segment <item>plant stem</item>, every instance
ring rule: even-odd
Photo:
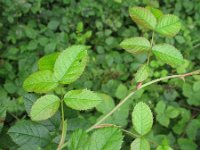
[[[61,100],[61,110],[62,124],[62,132],[61,137],[57,150],[61,150],[63,148],[61,148],[64,143],[66,135],[67,124],[65,120],[63,119],[65,118],[64,115],[64,110],[63,106],[64,108],[63,104],[63,100]]]
[[[107,114],[101,119],[88,129],[85,131],[88,132],[92,130],[102,123],[104,121],[110,116],[119,108],[132,96],[139,90],[152,84],[160,81],[174,78],[179,78],[184,79],[184,77],[200,74],[200,70],[197,70],[189,73],[178,75],[173,75],[160,78],[153,80],[144,84],[138,88],[135,88],[137,89],[131,91],[125,98],[118,103],[119,104],[114,107],[116,108],[114,108]]]
[[[150,58],[152,50],[154,38],[154,31],[153,31],[150,45],[150,50],[148,54],[147,65],[149,64],[150,60]]]

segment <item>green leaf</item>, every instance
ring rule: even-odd
[[[25,108],[26,112],[30,115],[30,113],[32,106],[34,103],[38,98],[35,94],[31,94],[27,93],[29,94],[25,94],[23,98]]]
[[[133,54],[137,54],[142,53],[149,52],[150,48],[151,48],[150,43],[146,38],[140,37],[133,37],[135,38],[131,38],[123,40],[120,44],[120,46],[128,52]]]
[[[115,96],[119,99],[123,99],[125,96],[126,98],[126,96],[128,92],[128,91],[127,87],[123,84],[119,84],[119,85],[116,90],[115,92]]]
[[[54,66],[55,62],[58,57],[60,53],[54,53],[52,54],[46,55],[39,59],[38,64],[39,70],[49,70],[53,71]]]
[[[85,110],[90,109],[96,106],[101,102],[102,102],[102,99],[95,93],[89,90],[85,89],[81,90],[75,90],[69,91],[69,92],[65,94],[64,98],[65,104],[69,107],[73,109],[80,110]]]
[[[181,65],[183,62],[183,57],[181,53],[173,46],[168,44],[161,44],[153,46],[152,50],[155,55],[156,55],[157,59],[161,60],[163,62],[173,66]]]
[[[179,138],[178,141],[178,145],[179,143],[180,150],[197,150],[197,146],[192,140],[184,138]]]
[[[187,126],[186,132],[188,137],[192,140],[195,140],[198,133],[198,131],[200,128],[200,119],[194,119],[192,120],[191,120]]]
[[[140,135],[144,135],[148,133],[151,129],[153,124],[153,117],[152,113],[150,109],[145,103],[141,102],[139,102],[134,108],[132,115],[132,121],[134,128]]]
[[[23,88],[27,91],[29,92],[44,93],[48,92],[52,90],[57,87],[58,84],[56,78],[54,77],[52,72],[48,70],[42,70],[44,71],[39,71],[32,74],[27,78],[26,79],[23,84]]]
[[[44,96],[43,96],[38,99],[37,100],[33,105],[31,109],[30,115],[32,120],[37,121],[45,120],[49,118],[54,115],[57,111],[60,105],[60,100],[57,96],[53,95],[46,95]]]
[[[161,17],[163,16],[162,10],[161,12],[159,9],[148,6],[147,5],[147,9],[149,9],[154,16],[155,16],[157,20]]]
[[[87,133],[84,131],[80,129],[79,129],[74,132],[73,133],[71,136],[70,141],[69,139],[68,149],[71,150],[86,150],[86,147],[89,139]]]
[[[161,145],[157,147],[156,150],[173,150],[170,146],[166,145],[162,145],[161,147]]]
[[[166,113],[166,115],[170,118],[176,118],[179,114],[180,113],[178,109],[172,106],[168,106],[165,113]]]
[[[8,130],[8,133],[11,137],[13,141],[19,145],[25,145],[27,144],[32,145],[32,144],[40,146],[46,146],[50,141],[50,135],[48,129],[43,126],[42,125],[35,122],[25,120],[21,120],[23,121],[18,122]]]
[[[157,25],[155,29],[158,33],[162,34],[162,35],[171,37],[176,35],[179,31],[181,27],[181,24],[179,18],[177,16],[169,14],[165,15],[163,15],[159,20]]]
[[[0,105],[0,133],[2,129],[5,121],[6,115],[6,108],[4,106]]]
[[[87,61],[87,47],[82,45],[74,45],[76,46],[72,46],[63,51],[58,57],[55,63],[54,68],[54,75],[61,84],[69,84],[73,82],[78,79],[83,72],[85,68]]]
[[[148,141],[144,138],[136,138],[131,144],[131,150],[150,150],[150,145]]]
[[[147,29],[153,29],[155,28],[157,23],[156,19],[152,13],[147,9],[140,7],[133,7],[129,9],[129,13],[133,21],[137,23],[137,25],[143,27]]]
[[[107,128],[102,128],[95,131],[91,136],[88,149],[86,150],[120,150],[121,148],[123,137],[121,132],[118,128],[110,127],[105,127]]]
[[[200,81],[198,81],[194,83],[193,86],[193,90],[196,92],[200,91]]]
[[[100,96],[102,100],[103,101],[96,106],[97,111],[101,112],[101,113],[105,114],[111,111],[115,106],[114,100],[108,95],[100,93],[99,95],[98,93],[99,98]]]
[[[147,79],[149,75],[150,70],[148,66],[149,65],[144,64],[146,65],[142,65],[138,70],[135,75],[135,78],[136,82],[141,82]]]

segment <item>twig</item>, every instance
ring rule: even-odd
[[[142,85],[141,87],[131,91],[125,98],[118,103],[119,104],[114,107],[116,108],[114,108],[107,114],[101,119],[92,126],[85,131],[88,132],[92,130],[102,123],[104,121],[110,116],[119,108],[132,96],[136,93],[135,92],[154,83],[164,80],[175,78],[183,78],[189,76],[200,74],[200,70],[197,70],[189,73],[178,75],[174,75],[168,76],[153,80]]]

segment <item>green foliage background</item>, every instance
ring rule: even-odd
[[[158,61],[150,61],[151,75],[148,80],[178,73],[185,73],[194,70],[199,69],[200,61],[200,4],[199,0],[164,0],[160,1],[134,0],[79,0],[81,1],[70,0],[0,0],[0,68],[0,132],[0,149],[8,148],[15,149],[16,145],[12,141],[7,134],[7,130],[19,119],[29,118],[25,112],[23,96],[27,94],[22,88],[22,84],[25,78],[31,73],[37,70],[37,61],[41,56],[55,52],[61,51],[74,44],[85,44],[91,46],[91,50],[88,51],[90,57],[87,65],[86,70],[79,80],[69,86],[65,86],[67,90],[77,88],[86,88],[110,95],[114,100],[114,104],[110,96],[102,95],[105,99],[111,99],[108,108],[103,109],[100,107],[95,111],[77,112],[69,109],[65,112],[67,117],[70,118],[68,122],[68,131],[73,131],[78,128],[85,129],[94,123],[98,117],[106,113],[127,94],[129,90],[135,86],[134,74],[142,63],[146,60],[146,56],[142,55],[134,56],[126,52],[120,48],[119,44],[123,39],[143,34],[132,21],[128,14],[128,7],[133,6],[144,6],[149,5],[160,9],[166,13],[171,13],[179,16],[182,21],[182,27],[181,32],[173,38],[162,38],[156,35],[155,39],[160,42],[165,41],[175,45],[181,52],[186,60],[179,68],[172,68]],[[154,123],[153,132],[149,134],[149,139],[159,144],[167,140],[173,149],[189,150],[194,150],[200,148],[200,80],[200,76],[187,77],[185,84],[181,79],[175,79],[151,86],[138,93],[126,104],[110,118],[107,122],[119,125],[131,130],[131,121],[130,116],[132,109],[136,102],[143,101],[149,104],[154,114]],[[128,149],[132,139],[126,136],[123,145],[124,149]],[[59,129],[59,119],[57,119],[57,124],[49,125],[49,129]],[[57,92],[63,93],[64,88],[60,87]],[[7,110],[7,114],[5,119],[5,110]]]

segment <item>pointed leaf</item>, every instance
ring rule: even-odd
[[[151,130],[153,122],[153,117],[152,113],[150,109],[145,103],[141,102],[139,102],[134,108],[132,115],[132,121],[134,128],[140,135],[144,135],[148,133]]]
[[[148,8],[151,12],[156,18],[157,19],[158,19],[163,16],[162,10],[161,12],[159,9],[148,6],[147,5],[147,10]]]
[[[179,18],[177,16],[168,14],[169,15],[163,15],[159,20],[155,30],[159,33],[165,36],[167,36],[171,37],[177,34],[179,31],[181,27],[181,24]]]
[[[54,115],[57,111],[60,105],[60,100],[57,96],[53,95],[46,95],[44,96],[43,96],[38,99],[37,100],[33,105],[31,109],[30,115],[32,120],[37,121],[45,120],[49,118]]]
[[[150,70],[148,66],[149,65],[142,65],[138,70],[136,73],[135,78],[136,82],[141,82],[147,79],[149,75]]]
[[[58,84],[56,78],[54,77],[52,72],[48,70],[42,70],[44,71],[39,71],[32,74],[27,78],[26,79],[23,84],[23,88],[27,91],[29,92],[44,93],[48,92],[52,90],[57,87]]]
[[[121,148],[123,137],[121,132],[118,128],[110,127],[105,127],[107,128],[103,128],[99,129],[93,133],[90,139],[89,146],[90,147],[86,150],[120,150]]]
[[[39,70],[49,70],[53,71],[54,65],[56,60],[60,53],[55,53],[47,55],[46,55],[39,59],[38,64]]]
[[[179,65],[183,63],[183,57],[181,53],[174,47],[172,45],[166,44],[161,44],[153,46],[152,50],[155,55],[156,55],[157,59],[161,60],[161,61],[170,65],[175,66]]]
[[[64,98],[65,104],[69,107],[73,109],[79,110],[83,110],[90,109],[98,105],[102,100],[97,94],[89,90],[85,89],[83,90],[75,90],[69,91],[69,92],[65,94]]]
[[[69,139],[68,149],[71,150],[86,150],[86,148],[89,138],[88,140],[88,136],[86,132],[80,129],[79,129],[74,132],[73,133],[71,136],[70,141]]]
[[[120,43],[120,46],[128,52],[134,54],[144,53],[149,51],[151,47],[150,44],[150,43],[146,38],[140,37],[136,37],[132,38],[126,39]]]
[[[50,135],[48,129],[41,125],[41,124],[34,122],[25,120],[21,120],[23,121],[18,122],[8,130],[8,133],[11,137],[13,141],[19,145],[23,145],[30,144],[28,145],[35,144],[33,145],[43,146],[47,145],[50,141]]]
[[[69,84],[73,82],[78,79],[84,70],[87,60],[87,47],[82,45],[74,45],[76,46],[72,46],[63,51],[58,57],[55,63],[54,68],[54,74],[57,79],[62,84]]]
[[[141,26],[147,29],[154,29],[156,25],[157,22],[156,19],[152,13],[147,9],[140,7],[133,7],[129,9],[129,13],[131,17],[133,20],[134,21],[136,22],[138,26]]]
[[[150,150],[150,145],[148,141],[144,138],[137,138],[132,142],[131,146],[131,150]]]

